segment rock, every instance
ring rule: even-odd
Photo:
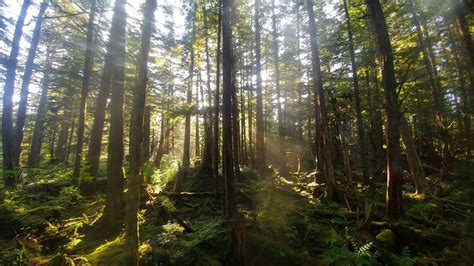
[[[395,234],[389,229],[385,229],[379,233],[376,237],[377,240],[381,242],[384,247],[389,250],[391,250],[393,247],[395,243]]]

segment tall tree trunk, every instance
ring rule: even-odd
[[[281,103],[280,80],[279,57],[278,33],[277,26],[277,21],[275,13],[275,0],[272,0],[271,5],[272,3],[272,46],[273,52],[274,74],[275,90],[277,98],[277,111],[278,131],[279,137],[283,137],[283,117]]]
[[[47,8],[49,2],[48,0],[44,0],[41,5],[37,17],[37,19],[33,33],[24,72],[21,89],[20,96],[20,100],[18,109],[16,122],[14,136],[14,143],[15,165],[20,166],[21,163],[22,147],[24,131],[24,127],[26,119],[26,112],[27,108],[29,91],[29,87],[32,75],[35,65],[34,60],[35,62],[36,53],[41,34],[41,30],[42,24],[44,20],[43,17]]]
[[[232,36],[233,13],[234,9],[232,0],[223,0],[222,26],[223,40],[223,143],[222,147],[223,157],[224,196],[224,216],[229,222],[231,234],[231,246],[228,258],[229,265],[243,265],[242,257],[243,259],[244,242],[245,236],[241,229],[243,225],[240,217],[237,212],[235,201],[234,172],[235,169],[232,149],[237,149],[236,143],[233,143],[233,137],[232,116],[233,109],[232,100],[235,88],[233,83],[234,67]]]
[[[190,110],[187,110],[185,121],[184,149],[183,152],[183,167],[187,169],[190,165],[190,149],[191,127],[191,115]],[[192,105],[192,89],[193,85],[194,63],[195,57],[193,45],[195,33],[194,23],[193,21],[192,37],[190,41],[189,47],[190,51],[190,61],[188,79],[187,100],[187,104],[188,108]],[[178,188],[180,187],[182,185],[179,185]]]
[[[386,132],[387,142],[387,185],[386,202],[387,206],[386,213],[389,219],[396,219],[402,214],[402,192],[401,185],[402,181],[401,170],[400,135],[400,119],[399,104],[397,90],[397,85],[393,61],[393,54],[387,26],[381,5],[379,0],[365,0],[367,7],[368,14],[373,24],[374,29],[378,45],[379,59],[382,70],[382,81],[384,89],[385,99]]]
[[[469,77],[471,85],[470,95],[471,97],[471,108],[474,108],[474,43],[469,29],[469,25],[466,19],[466,15],[468,14],[468,8],[467,8],[464,0],[451,0],[455,19],[456,23],[456,27],[460,38],[464,46],[469,59],[470,66],[469,71]]]
[[[96,103],[93,124],[91,130],[89,143],[87,156],[86,157],[89,170],[93,178],[94,184],[97,179],[101,153],[102,141],[104,128],[106,107],[111,88],[113,67],[112,62],[114,54],[112,43],[109,41],[107,45],[107,52],[105,58],[99,91]]]
[[[221,68],[220,64],[221,60],[221,45],[222,15],[222,1],[219,1],[217,35],[216,63],[216,83],[214,103],[214,132],[213,140],[214,144],[213,149],[213,168],[214,186],[214,190],[217,191],[218,180],[219,172],[220,149],[219,148],[219,124],[220,118],[219,114],[220,104],[220,76]]]
[[[420,159],[416,150],[415,144],[412,136],[411,129],[408,123],[403,115],[401,117],[401,123],[400,132],[406,152],[408,161],[412,176],[416,192],[417,193],[422,193],[425,185],[425,178],[426,176]]]
[[[235,75],[233,75],[232,84],[233,91],[232,92],[232,134],[233,150],[234,169],[235,167],[234,173],[237,178],[240,177],[240,139],[239,134],[240,136],[239,116],[238,103],[237,90],[235,82]]]
[[[232,33],[232,0],[223,0],[222,26],[223,40],[223,130],[223,148],[222,146],[223,162],[224,190],[224,201],[225,203],[224,208],[225,218],[232,219],[236,213],[234,185],[234,161],[232,149],[233,149],[232,118],[232,95],[234,90],[232,81],[233,69]]]
[[[138,71],[135,83],[134,96],[130,124],[130,166],[129,171],[130,171],[127,196],[126,221],[126,243],[127,247],[126,258],[128,265],[139,265],[139,256],[138,251],[139,243],[138,216],[140,193],[140,174],[143,163],[142,152],[143,138],[149,137],[149,127],[148,129],[148,137],[144,132],[144,116],[149,118],[150,112],[150,108],[145,112],[146,91],[147,81],[147,66],[154,20],[154,13],[157,7],[157,0],[147,0],[144,10],[144,14],[142,34],[142,42],[140,51],[138,57]]]
[[[297,61],[298,85],[297,83],[298,89],[298,97],[297,101],[299,106],[303,105],[302,104],[302,100],[303,86],[302,75],[301,50],[300,46],[301,42],[301,24],[300,26],[301,21],[300,6],[299,3],[296,8],[296,15],[297,19],[296,23],[297,29]],[[303,140],[303,127],[302,123],[303,123],[302,113],[301,111],[297,113],[298,125],[298,138],[302,140]]]
[[[195,157],[201,157],[200,146],[200,125],[199,121],[200,117],[199,113],[200,113],[199,103],[200,103],[199,95],[199,91],[202,85],[201,72],[200,73],[199,71],[198,76],[196,83],[196,109],[197,113],[195,119]]]
[[[6,63],[6,77],[3,96],[2,123],[2,128],[3,170],[4,183],[6,187],[11,187],[15,186],[15,175],[13,172],[15,165],[14,143],[13,126],[13,102],[12,98],[14,93],[14,86],[18,61],[18,56],[20,48],[19,44],[22,36],[25,17],[30,4],[30,0],[24,0],[15,28],[13,39],[12,41],[10,54]]]
[[[208,14],[207,9],[203,7],[204,11],[205,43],[206,65],[206,79],[207,99],[208,101],[203,113],[204,119],[205,139],[204,143],[203,156],[202,155],[200,174],[206,177],[209,188],[212,188],[212,183],[211,174],[213,173],[212,168],[212,151],[213,146],[212,141],[212,121],[211,106],[212,102],[211,87],[211,66],[210,62],[209,39],[209,31]],[[204,104],[204,95],[201,90],[202,97],[202,101]]]
[[[141,159],[143,163],[145,163],[149,160],[150,156],[150,138],[151,118],[151,106],[147,106],[144,108],[143,125],[143,138],[141,151],[142,151]]]
[[[73,88],[69,86],[66,90],[65,94],[62,100],[64,104],[63,109],[61,128],[58,135],[58,139],[56,147],[56,152],[55,150],[56,155],[55,157],[61,162],[66,162],[66,159],[68,143],[69,130],[72,130],[72,121],[73,116],[72,112],[74,108],[74,93]]]
[[[64,162],[65,165],[69,166],[69,159],[71,151],[72,146],[72,142],[74,134],[75,125],[76,123],[76,113],[74,110],[74,112],[72,115],[72,125],[71,123],[68,139],[66,149],[66,153],[65,157]]]
[[[126,50],[125,51],[126,31],[126,17],[127,15],[125,10],[126,0],[115,0],[114,14],[112,20],[112,26],[110,30],[109,46],[112,50],[111,57],[111,62],[112,70],[110,111],[111,115],[107,158],[107,184],[105,206],[103,217],[104,226],[107,231],[104,233],[114,233],[113,230],[119,230],[124,214],[124,204],[123,197],[124,177],[123,160],[124,156],[123,131],[123,112],[124,90],[124,74]]]
[[[41,147],[43,138],[44,130],[44,124],[47,100],[47,96],[49,84],[50,79],[49,78],[52,66],[51,57],[52,50],[53,49],[49,48],[46,53],[46,60],[45,58],[46,66],[43,72],[43,77],[41,87],[41,94],[39,103],[36,115],[36,118],[31,141],[30,151],[28,155],[28,167],[34,167],[38,166],[41,158]]]
[[[261,37],[260,33],[261,29],[260,22],[260,0],[255,0],[255,39],[256,47],[255,47],[257,79],[256,104],[256,165],[257,169],[261,170],[265,169],[266,163],[265,153],[264,134],[263,104],[262,85],[262,78],[261,73],[262,69],[261,62],[261,43],[260,39]]]
[[[364,125],[362,117],[362,113],[360,93],[359,86],[359,80],[357,72],[357,64],[355,58],[354,44],[353,37],[353,31],[351,22],[348,10],[347,0],[343,0],[344,11],[346,18],[346,24],[348,33],[349,43],[349,49],[351,61],[352,75],[353,84],[355,101],[356,107],[356,111],[358,134],[358,138],[359,150],[361,158],[362,170],[364,182],[366,185],[369,181],[368,169],[366,156],[367,152]]]
[[[449,134],[447,126],[448,121],[446,121],[446,109],[441,84],[438,73],[436,63],[432,49],[431,44],[426,27],[425,26],[426,38],[423,34],[423,30],[418,19],[416,8],[413,0],[409,0],[408,2],[417,33],[417,37],[422,49],[424,63],[428,76],[430,86],[432,91],[433,101],[433,106],[436,111],[435,119],[436,123],[435,125],[438,131],[442,145],[442,173],[446,172],[447,170],[449,158]]]
[[[248,109],[248,120],[247,118],[248,126],[248,150],[249,166],[253,168],[255,164],[254,146],[253,141],[253,111],[252,102],[253,96],[252,89],[248,91],[247,107]],[[250,84],[250,88],[253,88],[253,84],[250,80],[251,86]]]
[[[165,121],[163,111],[161,117],[160,136],[158,147],[155,156],[154,160],[154,164],[156,168],[160,168],[161,164],[161,160],[165,152],[165,146],[164,148],[165,143],[166,135],[165,131],[167,131],[167,129],[165,129]]]
[[[313,7],[313,0],[307,0],[307,6],[309,21],[309,27],[311,42],[312,64],[312,75],[315,98],[315,105],[316,117],[319,118],[319,122],[320,138],[317,137],[319,150],[318,155],[319,155],[318,162],[322,164],[322,171],[327,183],[327,195],[329,199],[333,199],[334,195],[334,191],[336,188],[336,182],[332,159],[332,152],[331,143],[329,135],[329,126],[327,117],[327,113],[325,105],[321,67],[317,38]]]
[[[77,133],[76,150],[76,154],[74,162],[73,177],[72,175],[74,183],[78,183],[81,169],[82,156],[83,148],[85,125],[86,112],[87,108],[87,99],[89,91],[91,75],[92,73],[94,51],[93,46],[94,26],[94,22],[96,10],[96,0],[91,0],[91,6],[87,28],[86,46],[82,80],[81,98],[80,102],[79,111],[79,117]]]

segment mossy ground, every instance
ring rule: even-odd
[[[372,194],[368,194],[367,187],[356,182],[352,184],[341,184],[344,200],[337,203],[326,201],[324,195],[324,183],[314,181],[314,173],[299,173],[281,177],[274,169],[260,175],[249,169],[242,169],[241,176],[236,180],[238,209],[245,219],[245,265],[363,265],[468,264],[474,262],[474,236],[471,230],[474,224],[474,217],[471,206],[474,202],[473,177],[465,176],[441,182],[435,195],[415,195],[410,187],[406,185],[404,197],[406,215],[397,222],[384,221],[384,199],[385,187],[383,183],[375,183]],[[47,192],[27,193],[20,189],[3,193],[0,205],[0,265],[119,265],[123,264],[124,238],[123,233],[109,240],[88,238],[88,233],[103,211],[103,195],[87,198],[80,195],[76,188],[65,187],[52,194]],[[146,265],[222,265],[227,263],[230,245],[229,232],[222,217],[221,196],[196,197],[190,196],[174,197],[158,194],[156,198],[173,216],[178,217],[193,229],[189,233],[177,220],[159,213],[157,208],[145,208],[140,212],[141,262]],[[156,192],[171,190],[174,175],[178,174],[177,165],[173,168],[160,171],[149,170],[149,179]],[[185,191],[198,191],[203,188],[204,182],[190,170],[184,186]],[[36,182],[45,182],[39,177],[41,173],[35,172]]]

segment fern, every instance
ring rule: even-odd
[[[406,246],[404,246],[401,251],[401,252],[400,256],[396,255],[397,254],[392,254],[392,259],[394,264],[402,266],[410,266],[415,265],[416,262],[418,258],[416,257],[412,257],[411,253],[408,247]]]

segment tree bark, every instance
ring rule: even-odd
[[[153,28],[154,18],[154,13],[157,7],[157,0],[147,0],[145,5],[142,34],[141,47],[138,57],[138,71],[135,84],[133,103],[130,124],[130,166],[129,171],[130,171],[127,196],[126,221],[126,241],[127,249],[126,256],[128,265],[139,265],[139,256],[138,252],[139,244],[138,217],[138,213],[140,202],[140,173],[143,162],[142,153],[143,155],[142,145],[149,142],[143,141],[145,136],[149,138],[149,127],[148,128],[148,137],[144,131],[144,116],[148,118],[148,126],[149,126],[150,108],[145,112],[146,91],[147,81],[147,67],[150,48],[151,36]]]
[[[100,161],[102,142],[104,128],[106,107],[111,88],[113,67],[112,62],[114,54],[112,48],[113,46],[110,40],[107,45],[107,52],[105,58],[99,91],[96,103],[93,124],[91,130],[87,156],[86,157],[89,170],[93,178],[94,184],[98,176],[98,170]]]
[[[13,172],[15,165],[14,143],[13,126],[13,102],[12,98],[14,93],[14,86],[18,61],[18,56],[20,48],[19,44],[22,36],[25,17],[30,4],[30,0],[24,0],[15,27],[10,54],[6,63],[6,77],[3,98],[2,121],[2,130],[3,168],[4,183],[6,187],[11,187],[15,186],[15,175]]]
[[[468,10],[463,0],[450,0],[452,1],[454,17],[455,17],[457,31],[460,38],[464,46],[466,52],[469,58],[470,67],[469,70],[469,77],[471,85],[470,96],[471,94],[471,108],[474,108],[474,43],[469,29],[469,25],[466,19],[466,15]]]
[[[144,110],[143,123],[143,138],[141,150],[142,152],[141,159],[143,163],[145,163],[149,160],[150,156],[150,138],[151,118],[151,106],[145,106]]]
[[[44,20],[43,18],[49,2],[48,0],[44,0],[41,5],[37,17],[37,19],[33,33],[26,63],[21,87],[20,98],[18,109],[16,122],[14,136],[14,143],[15,165],[20,167],[21,163],[22,147],[24,131],[24,127],[26,119],[26,112],[28,103],[29,87],[32,75],[35,65],[35,60],[37,48],[41,35],[41,30],[42,24]]]
[[[278,33],[277,28],[277,21],[275,13],[275,0],[272,0],[271,5],[272,3],[272,38],[273,60],[274,68],[275,90],[277,98],[277,114],[278,128],[278,132],[280,139],[283,135],[283,119],[281,103],[280,80],[279,57]]]
[[[389,219],[397,219],[402,213],[402,191],[401,187],[402,179],[401,173],[400,132],[400,119],[399,104],[397,90],[397,85],[393,61],[393,54],[387,26],[382,8],[379,0],[365,0],[367,7],[368,14],[373,24],[374,29],[378,45],[378,49],[380,65],[382,69],[382,81],[384,89],[385,99],[386,132],[387,144],[387,174],[386,213]]]
[[[214,144],[213,149],[213,167],[214,187],[214,191],[217,191],[219,172],[220,151],[219,146],[219,125],[220,117],[219,113],[220,105],[220,74],[221,68],[220,64],[221,60],[221,41],[222,19],[222,5],[220,0],[219,3],[218,15],[217,36],[216,62],[216,83],[214,103],[214,123],[213,140]]]
[[[94,22],[96,10],[96,0],[91,0],[91,6],[87,28],[86,46],[84,63],[82,81],[81,97],[79,109],[79,117],[77,133],[76,148],[76,154],[74,162],[73,177],[73,183],[78,183],[81,170],[82,155],[83,149],[84,136],[85,126],[85,122],[87,106],[87,99],[89,91],[91,76],[92,72],[94,51],[93,46],[94,26]]]
[[[256,47],[255,47],[257,79],[256,104],[256,168],[260,170],[265,169],[266,164],[265,151],[264,136],[265,128],[264,130],[263,109],[262,80],[261,73],[261,43],[260,39],[261,37],[260,33],[261,29],[260,22],[260,0],[255,0],[255,39]]]
[[[320,133],[316,138],[318,142],[319,151],[316,153],[319,155],[318,162],[322,167],[322,172],[327,184],[327,197],[332,200],[334,196],[334,191],[336,188],[336,182],[332,159],[332,154],[331,142],[329,136],[329,126],[327,117],[327,113],[325,105],[325,98],[323,88],[323,84],[319,51],[317,39],[313,7],[313,0],[307,0],[307,8],[309,20],[309,27],[311,42],[312,66],[312,75],[315,98],[315,109],[317,121],[319,120],[319,126],[318,126]]]
[[[359,78],[357,72],[358,67],[355,58],[354,44],[353,37],[353,31],[351,22],[348,10],[347,0],[343,0],[343,4],[346,21],[346,25],[348,33],[349,43],[349,50],[351,62],[352,76],[353,85],[356,108],[357,126],[358,132],[358,138],[359,150],[361,158],[362,170],[364,183],[369,184],[369,178],[367,162],[366,156],[367,150],[364,125],[362,115],[362,111],[360,94],[359,83]]]
[[[191,121],[191,117],[190,110],[187,110],[185,121],[185,134],[184,139],[183,162],[183,167],[186,168],[190,166],[190,152],[191,124],[190,126]],[[190,51],[190,61],[188,78],[187,101],[187,107],[190,108],[192,101],[193,73],[194,75],[194,51],[193,47],[194,35],[194,23],[193,21],[192,37],[190,41],[189,47]]]
[[[415,188],[417,194],[422,193],[425,186],[425,178],[426,176],[424,171],[423,166],[416,150],[415,144],[412,136],[411,129],[405,117],[401,115],[401,123],[400,132],[406,152],[407,158],[412,176]]]
[[[111,64],[112,68],[110,112],[110,127],[107,158],[107,184],[105,206],[103,217],[104,225],[109,234],[121,228],[120,226],[124,216],[124,203],[123,198],[124,176],[123,161],[124,155],[123,132],[123,112],[124,90],[124,73],[126,50],[125,51],[126,31],[126,17],[127,15],[125,10],[126,0],[115,0],[114,14],[112,20],[112,25],[110,30],[109,45],[111,52]]]
[[[213,172],[212,167],[212,156],[213,148],[212,139],[213,141],[212,132],[212,115],[210,111],[211,105],[211,66],[210,62],[209,39],[209,31],[208,14],[207,9],[203,6],[204,18],[205,40],[206,68],[206,79],[207,99],[208,101],[203,113],[204,121],[205,137],[202,160],[201,159],[201,164],[200,175],[205,176],[209,187],[212,188],[212,182],[211,176]],[[204,104],[204,94],[201,90],[202,97],[202,101]]]
[[[41,87],[41,94],[37,112],[36,114],[36,118],[31,141],[30,151],[28,155],[28,167],[34,167],[38,166],[41,158],[41,147],[43,138],[44,130],[45,116],[47,100],[48,89],[50,80],[49,77],[51,70],[52,66],[51,57],[52,50],[51,48],[46,51],[46,65],[45,69],[43,73],[43,77]]]

